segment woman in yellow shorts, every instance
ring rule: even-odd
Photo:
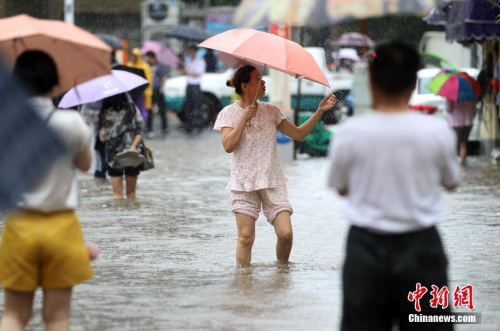
[[[74,210],[77,206],[78,200],[74,167],[84,171],[89,169],[91,162],[90,145],[91,131],[77,112],[56,110],[48,96],[53,88],[58,84],[58,75],[56,66],[51,57],[41,51],[28,51],[19,56],[15,65],[14,72],[18,77],[33,93],[30,102],[35,110],[60,137],[67,147],[67,154],[54,161],[50,169],[40,175],[38,182],[28,191],[24,193],[16,209],[7,214],[0,243],[0,282],[5,288],[5,302],[0,327],[0,331],[10,331],[23,330],[30,319],[35,291],[40,286],[43,290],[43,318],[47,330],[69,330],[71,292],[74,285],[92,277],[90,261],[96,251],[88,250],[85,244],[80,224]]]

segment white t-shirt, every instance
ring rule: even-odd
[[[91,138],[91,131],[77,111],[54,109],[51,99],[42,97],[30,98],[30,103],[43,119],[47,118],[52,111],[55,111],[50,118],[48,122],[49,127],[62,139],[66,146],[67,150],[67,154],[58,158],[52,165],[49,170],[44,173],[40,173],[40,178],[32,188],[23,194],[18,204],[18,208],[29,209],[45,212],[51,212],[63,210],[72,210],[76,208],[78,204],[78,197],[76,175],[73,165],[73,160],[75,156],[89,146]]]
[[[328,185],[338,190],[348,189],[346,216],[353,225],[384,233],[402,233],[429,227],[435,224],[441,216],[443,209],[439,191],[441,185],[452,187],[458,185],[461,179],[461,174],[456,155],[456,136],[445,121],[428,115],[408,111],[401,113],[389,113],[372,112],[363,116],[351,118],[341,125],[331,144],[329,156],[330,162]]]
[[[190,85],[197,85],[201,84],[202,76],[205,73],[206,69],[206,63],[204,59],[202,58],[198,58],[198,57],[190,61],[187,61],[185,67],[187,72],[190,73],[195,73],[199,75],[196,77],[191,76],[187,76],[187,84]]]
[[[286,118],[279,108],[269,103],[259,102],[256,116],[250,121],[252,126],[247,126],[239,147],[232,154],[232,163],[230,183],[227,186],[228,189],[238,191],[253,191],[285,185],[287,181],[282,169],[278,155],[277,146],[277,126]],[[235,128],[244,111],[236,102],[225,107],[219,114],[214,126],[214,130],[220,130],[224,127]]]

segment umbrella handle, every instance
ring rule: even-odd
[[[264,64],[264,67],[261,73],[259,82],[257,88],[256,95],[255,93],[254,99],[252,104],[256,102],[262,80],[264,71],[266,67],[266,64]],[[247,125],[250,126],[251,124],[250,122],[251,120],[252,119],[248,120]]]

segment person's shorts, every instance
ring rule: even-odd
[[[456,134],[458,143],[467,143],[472,127],[473,126],[466,126],[462,127],[455,127],[453,128]]]
[[[24,292],[33,292],[39,287],[46,289],[58,289],[71,287],[93,277],[88,252],[84,240],[80,224],[74,211],[64,211],[46,214],[34,211],[14,211],[7,214],[0,243],[0,283],[10,290]]]
[[[138,176],[140,173],[140,167],[129,167],[122,169],[116,168],[112,168],[108,166],[107,171],[108,169],[108,175],[111,177],[120,177],[124,175],[129,176]]]
[[[292,214],[293,210],[288,198],[287,190],[285,185],[249,192],[241,191],[235,191],[231,190],[232,208],[232,213],[240,213],[251,217],[257,220],[262,206],[264,214],[270,224],[272,224],[278,214],[284,211],[288,211]]]

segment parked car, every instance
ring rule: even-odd
[[[345,101],[348,91],[352,89],[352,74],[347,72],[333,72],[328,69],[326,63],[326,55],[324,49],[320,47],[306,47],[306,50],[311,54],[325,74],[330,84],[330,88],[323,85],[306,80],[302,80],[301,89],[301,111],[308,111],[315,110],[320,101],[326,95],[331,92],[335,93],[338,101],[335,108],[325,113],[324,118],[325,123],[336,121],[335,116],[339,111],[345,111]],[[234,89],[227,87],[225,82],[233,75],[234,69],[228,69],[223,72],[215,73],[207,73],[202,76],[201,89],[203,93],[202,102],[202,108],[204,116],[204,121],[207,125],[215,120],[218,113],[222,108],[230,104]],[[164,93],[166,100],[168,110],[178,113],[182,111],[187,83],[185,75],[176,77],[168,78],[164,87]],[[298,79],[290,79],[291,103],[292,108],[295,108],[298,83]],[[269,77],[265,73],[263,80],[269,83]],[[261,100],[267,101],[267,96]]]

